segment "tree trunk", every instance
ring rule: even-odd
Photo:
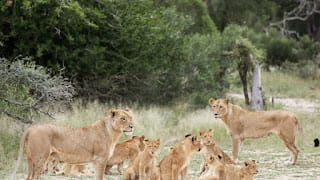
[[[238,66],[239,75],[241,80],[243,91],[244,98],[246,105],[250,105],[250,103],[248,91],[248,78],[247,76],[248,72],[248,68],[246,64],[242,63],[241,62]]]
[[[251,106],[251,109],[254,110],[263,110],[263,99],[262,92],[261,75],[261,67],[258,63],[255,67],[253,75],[252,88]]]

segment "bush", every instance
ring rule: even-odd
[[[203,106],[207,105],[208,100],[210,96],[218,97],[223,96],[228,85],[226,79],[223,68],[222,66],[221,68],[222,60],[220,59],[221,55],[221,38],[220,34],[216,33],[217,34],[206,35],[194,34],[191,38],[187,40],[184,50],[185,55],[186,59],[182,66],[183,66],[184,75],[183,78],[183,86],[184,94],[188,97],[190,103],[196,106]]]
[[[295,48],[294,47],[295,43],[294,40],[285,38],[272,38],[272,40],[267,44],[266,49],[267,53],[266,64],[269,66],[276,66],[281,67],[282,64],[286,61],[293,62],[297,62],[298,58],[297,60],[296,52],[297,52]]]
[[[0,102],[1,106],[0,111],[6,115],[26,123],[31,123],[31,117],[40,113],[50,115],[53,111],[52,106],[56,107],[66,102],[69,102],[75,93],[74,88],[68,80],[59,75],[52,75],[46,68],[37,65],[28,58],[22,58],[15,61],[11,62],[4,58],[0,58]]]

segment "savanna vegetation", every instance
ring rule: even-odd
[[[272,105],[269,101],[270,97],[293,98],[303,98],[311,102],[320,98],[320,2],[316,0],[290,0],[286,1],[268,0],[146,0],[101,0],[97,1],[73,0],[2,0],[0,4],[0,130],[0,177],[5,176],[9,171],[16,156],[20,137],[23,129],[33,123],[49,122],[63,125],[80,127],[91,123],[104,116],[108,108],[117,107],[132,107],[137,121],[135,135],[143,134],[151,138],[161,137],[163,144],[162,153],[174,142],[190,132],[194,133],[200,128],[214,127],[216,134],[215,139],[219,145],[228,150],[231,146],[229,137],[223,125],[214,121],[211,113],[207,106],[209,97],[226,97],[229,93],[250,94],[251,81],[253,69],[256,64],[262,64],[262,82],[266,109],[281,109],[286,107],[277,103]],[[316,129],[319,107],[307,112],[295,108],[290,110],[297,112],[305,127],[306,153],[316,156],[310,146],[313,137],[319,136]],[[246,141],[241,160],[250,155],[251,148],[257,148],[262,151],[272,143],[271,154],[285,148],[274,137],[259,141]],[[262,161],[262,169],[272,171],[272,156],[267,156]],[[245,100],[233,98],[234,102],[245,107],[250,103],[250,95]],[[307,159],[291,171],[308,170]],[[283,168],[269,177],[265,172],[258,176],[273,178],[288,171]],[[194,174],[200,161],[195,161],[192,165]],[[21,170],[26,172],[25,162]]]

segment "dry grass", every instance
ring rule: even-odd
[[[239,155],[239,164],[246,159],[254,159],[258,160],[258,168],[259,172],[255,179],[320,179],[320,149],[314,148],[312,143],[314,138],[320,136],[318,128],[319,125],[320,107],[313,112],[303,112],[295,108],[290,110],[295,112],[300,119],[304,129],[304,135],[298,134],[298,146],[300,153],[298,160],[298,164],[294,166],[288,164],[289,157],[289,153],[277,136],[270,136],[262,139],[248,140],[244,141],[242,148]],[[149,139],[160,138],[162,143],[159,157],[162,158],[169,148],[183,138],[185,134],[195,133],[200,129],[207,129],[211,128],[215,130],[215,134],[214,138],[217,144],[230,155],[231,153],[231,143],[230,138],[224,126],[220,120],[215,120],[209,108],[195,110],[191,110],[184,104],[168,107],[151,106],[147,107],[131,107],[134,113],[135,125],[134,135],[144,135]],[[264,78],[263,83],[267,94],[273,96],[277,95],[289,97],[305,97],[310,100],[313,97],[320,97],[319,84],[311,80],[302,80],[288,76],[282,73],[275,73],[269,74],[263,73]],[[66,126],[79,127],[86,126],[98,120],[107,114],[109,109],[115,107],[114,105],[102,104],[95,102],[90,103],[85,106],[80,102],[75,102],[70,109],[63,113],[57,115],[55,121],[48,119],[42,120],[42,122],[48,122]],[[10,135],[9,138],[2,138],[0,145],[0,177],[5,177],[11,172],[13,159],[16,156],[18,139],[9,147],[11,137],[20,137],[22,130],[17,126],[5,120],[0,122],[0,130]],[[201,161],[199,153],[195,153],[192,159],[190,166],[189,175],[190,179],[197,179]],[[45,174],[42,179],[54,180],[71,179],[95,179],[92,176],[70,177],[59,176],[50,174]],[[19,173],[19,179],[23,179],[27,173],[26,163],[23,161]],[[233,99],[234,103],[243,106],[243,100],[239,99]],[[121,176],[113,175],[115,176],[106,176],[106,179],[122,179]],[[285,105],[275,104],[274,109],[282,109]],[[128,136],[123,136],[121,140],[128,138]],[[298,89],[296,84],[291,82],[298,82]]]

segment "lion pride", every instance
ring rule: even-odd
[[[21,139],[19,154],[14,172],[10,178],[13,179],[18,168],[23,152],[23,148],[25,148],[28,164],[28,173],[27,180],[35,179],[39,179],[43,171],[45,163],[51,153],[55,153],[59,160],[68,163],[86,163],[91,162],[94,164],[96,180],[102,180],[104,172],[108,159],[112,156],[114,148],[119,138],[123,132],[132,132],[133,126],[133,120],[131,111],[120,109],[112,109],[108,116],[96,122],[90,126],[81,128],[75,128],[63,127],[50,124],[36,125],[30,127],[26,129]]]
[[[216,99],[210,98],[209,103],[214,114],[215,118],[220,118],[225,124],[231,136],[233,148],[232,152],[234,160],[237,159],[240,143],[246,138],[258,138],[272,134],[272,133],[278,135],[279,137],[291,152],[293,157],[292,158],[292,163],[295,164],[298,156],[299,152],[295,144],[295,131],[297,126],[302,133],[302,128],[300,124],[296,115],[290,112],[282,110],[264,111],[252,111],[246,110],[236,105],[234,105],[227,99]]]

